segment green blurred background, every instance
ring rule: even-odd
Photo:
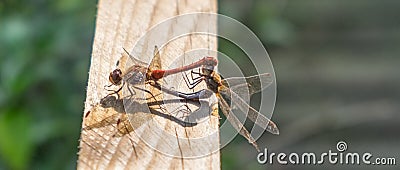
[[[278,123],[282,135],[274,136],[266,133],[260,141],[261,148],[267,146],[273,152],[319,152],[335,151],[336,143],[341,140],[347,141],[349,151],[370,152],[375,156],[400,158],[399,114],[400,110],[400,78],[399,74],[400,56],[400,1],[392,0],[330,0],[315,0],[291,1],[283,0],[235,1],[219,0],[219,13],[235,18],[249,27],[263,42],[269,53],[275,68],[278,86],[277,103],[273,120]],[[76,167],[77,149],[87,82],[91,49],[94,33],[96,9],[96,1],[61,0],[55,1],[33,0],[28,1],[14,0],[2,0],[0,6],[0,169],[72,169]],[[237,137],[233,142],[222,150],[222,169],[322,169],[352,168],[365,169],[398,169],[398,166],[350,166],[325,164],[317,166],[259,165],[256,160],[257,152],[241,137]],[[221,41],[219,47],[222,52],[235,57],[235,53],[226,42]]]

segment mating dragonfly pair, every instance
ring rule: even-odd
[[[165,92],[187,100],[197,100],[211,97],[214,93],[217,96],[220,109],[227,119],[238,132],[244,137],[259,151],[256,141],[245,127],[243,123],[239,121],[238,116],[244,116],[248,118],[257,125],[263,129],[273,134],[280,134],[276,124],[248,104],[240,95],[246,93],[250,95],[260,92],[273,82],[270,73],[259,74],[259,75],[242,78],[231,78],[221,79],[220,75],[213,70],[219,62],[213,57],[205,57],[198,61],[188,65],[172,69],[162,70],[164,69],[155,69],[148,67],[146,63],[139,60],[132,56],[124,49],[134,63],[124,72],[120,69],[116,69],[111,72],[109,76],[109,80],[112,84],[107,87],[114,86],[121,86],[108,95],[118,94],[125,86],[133,96],[134,89],[144,90],[152,95],[150,92],[144,89],[138,88],[136,86],[144,84],[149,84]],[[192,81],[185,75],[184,79],[189,89],[192,89],[202,82],[204,81],[208,88],[191,93],[184,93],[166,88],[164,88],[157,82],[162,78],[174,74],[185,72],[191,70],[192,77]],[[154,58],[159,58],[160,54],[156,46],[155,48],[154,53]],[[234,108],[239,110],[239,112],[233,112]],[[199,67],[199,71],[195,71],[193,70]],[[243,114],[241,115],[234,115],[236,114]],[[194,77],[193,75],[198,75]]]

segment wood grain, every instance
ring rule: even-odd
[[[220,165],[218,124],[219,120],[217,116],[210,116],[209,111],[217,112],[217,107],[212,100],[202,103],[201,107],[183,102],[172,102],[161,105],[157,104],[148,104],[163,100],[174,101],[173,96],[168,96],[148,85],[141,86],[155,94],[159,94],[154,97],[146,93],[141,93],[146,100],[126,100],[126,91],[121,93],[121,100],[111,96],[106,97],[110,92],[103,87],[109,85],[108,78],[109,73],[117,67],[123,70],[131,63],[122,61],[116,67],[116,62],[125,54],[123,48],[127,49],[134,56],[143,61],[150,63],[155,45],[159,46],[161,55],[159,61],[152,61],[152,67],[159,68],[171,68],[191,63],[198,60],[204,54],[213,56],[217,48],[216,38],[199,34],[176,37],[175,33],[179,33],[183,22],[185,29],[197,30],[208,29],[216,30],[216,19],[209,19],[205,20],[200,17],[192,20],[173,21],[177,24],[170,24],[162,27],[167,31],[154,31],[158,34],[147,34],[163,21],[174,16],[196,12],[209,12],[216,13],[217,8],[215,0],[179,0],[175,1],[167,0],[133,1],[129,0],[100,0],[98,4],[98,10],[92,55],[82,127],[79,156],[77,169],[219,169]],[[175,90],[190,92],[182,83],[182,75],[168,77],[161,81],[165,86],[174,87]],[[195,112],[190,114],[204,115],[202,121],[194,125],[182,123],[180,110]],[[131,114],[123,104],[128,101],[135,102],[135,112]],[[208,49],[197,54],[196,52],[190,53],[194,49]],[[204,88],[203,86],[196,89]]]

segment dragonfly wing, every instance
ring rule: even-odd
[[[117,68],[121,69],[124,73],[126,71],[125,67],[127,67],[127,63],[129,59],[129,53],[125,50],[127,49],[123,48],[125,52],[126,53],[121,53],[121,57],[118,59],[116,64]]]
[[[221,94],[230,105],[231,101],[230,96],[230,92],[231,90],[237,92],[242,98],[247,103],[249,103],[251,94],[250,91],[250,87],[255,87],[257,86],[252,86],[245,80],[251,77],[232,77],[230,78],[224,79],[221,81],[223,85],[223,87],[228,87],[226,88],[220,88],[221,91],[224,91]],[[247,118],[245,117],[239,117],[240,120],[244,120]],[[231,105],[232,110],[233,109],[238,109],[234,106],[236,105]],[[260,84],[259,80],[257,83]],[[255,82],[257,81],[252,81]]]
[[[257,125],[263,129],[264,129],[273,134],[279,134],[279,130],[275,123],[265,116],[257,111],[257,110],[248,105],[240,96],[233,91],[227,88],[221,88],[219,92],[220,92],[223,97],[228,99],[228,101],[232,101],[232,107],[240,109],[234,113],[236,114],[240,114],[242,115],[237,115],[235,116],[245,117],[249,118],[252,121]]]
[[[273,80],[273,79],[270,73],[265,73],[257,75],[246,77],[245,78],[241,77],[237,77],[227,78],[222,80],[222,84],[227,87],[228,87],[234,91],[238,94],[242,94],[247,93],[250,95],[257,93],[268,87],[268,86],[272,84]]]
[[[127,55],[133,63],[131,63],[131,65],[135,65],[148,66],[148,63],[142,61],[132,55],[124,48],[123,48],[125,52],[124,54],[123,52],[121,59],[119,60],[123,59],[124,56],[126,59]],[[121,62],[120,65],[122,64]],[[124,64],[123,66],[125,66]]]
[[[219,95],[217,95],[219,99],[218,100],[219,106],[222,112],[234,128],[244,137],[258,150],[256,151],[260,151],[257,144],[255,140],[250,134],[249,132],[239,120],[233,113],[228,104],[224,99],[224,98]]]
[[[154,56],[151,61],[149,67],[149,68],[153,70],[154,69],[162,69],[161,62],[161,58],[160,53],[157,46],[155,46],[154,52]]]

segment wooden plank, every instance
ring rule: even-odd
[[[168,68],[191,63],[198,60],[200,56],[189,57],[185,53],[193,49],[205,48],[217,51],[216,38],[205,35],[190,35],[177,38],[168,43],[158,42],[156,38],[140,38],[165,19],[183,14],[197,12],[211,12],[216,13],[217,8],[215,0],[179,0],[175,1],[167,0],[134,1],[128,0],[99,0],[97,19],[93,48],[82,127],[79,156],[77,168],[84,169],[220,169],[220,163],[218,125],[219,121],[217,116],[207,116],[205,120],[194,126],[186,126],[173,119],[176,115],[173,109],[160,110],[160,105],[153,105],[146,110],[147,103],[153,101],[151,97],[143,103],[137,103],[140,108],[136,113],[126,113],[123,101],[112,97],[104,99],[110,92],[104,89],[104,85],[109,85],[108,78],[109,72],[116,68],[115,64],[124,52],[122,48],[126,48],[133,55],[141,60],[149,62],[153,56],[149,51],[153,50],[155,45],[161,47],[161,67]],[[209,29],[216,30],[216,19],[203,20],[201,18],[190,22],[184,21],[187,28],[195,30],[200,27],[205,26]],[[167,86],[173,87],[177,90],[188,91],[180,82],[181,75],[166,78],[163,82]],[[173,27],[180,24],[167,25],[166,39],[175,32],[179,32],[179,28]],[[157,100],[166,100],[167,96],[148,86],[144,87],[154,93],[161,94],[156,96]],[[166,108],[186,104],[179,102],[170,106],[166,104],[161,106]],[[118,67],[125,70],[127,65],[120,63]],[[212,111],[217,112],[216,105],[212,105]],[[163,38],[164,34],[162,31],[159,37]],[[188,108],[197,108],[189,104]],[[138,49],[139,53],[135,53],[135,49]],[[120,95],[124,98],[124,94]]]

